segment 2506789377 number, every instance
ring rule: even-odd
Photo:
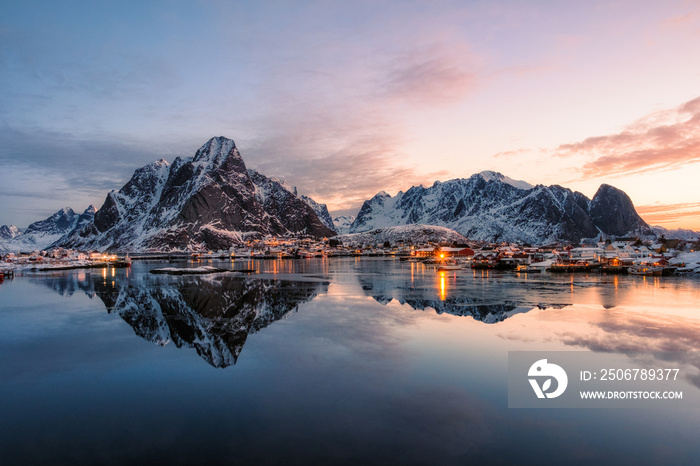
[[[661,368],[657,369],[602,369],[600,372],[601,375],[599,380],[604,381],[630,381],[634,380],[649,381],[661,381],[676,380],[680,369]]]

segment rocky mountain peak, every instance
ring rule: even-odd
[[[497,181],[505,183],[517,188],[527,190],[534,188],[531,184],[521,180],[515,180],[498,172],[487,170],[474,175],[482,178],[486,181]]]
[[[209,170],[220,169],[229,173],[237,173],[242,174],[246,172],[246,167],[233,140],[223,137],[216,137],[211,139],[200,148],[195,154],[190,163],[196,167],[194,171],[199,174]]]
[[[591,218],[598,228],[605,234],[621,236],[633,232],[644,234],[652,234],[652,230],[637,213],[631,200],[627,194],[623,191],[607,184],[602,184],[590,202],[589,206],[589,210]]]
[[[70,207],[64,207],[44,220],[32,223],[27,229],[27,233],[40,231],[44,232],[53,231],[64,230],[72,228],[78,216]]]
[[[306,234],[319,237],[332,236],[333,232],[321,223],[311,207],[297,196],[296,190],[280,181],[246,169],[245,164],[233,140],[222,137],[209,139],[191,158],[178,158],[170,165],[161,160],[136,170],[129,182],[118,192],[109,193],[103,205],[96,213],[92,222],[80,231],[62,240],[62,246],[106,249],[139,250],[143,249],[178,250],[227,249],[250,235],[271,234]]]
[[[235,142],[232,140],[221,136],[219,137],[213,137],[197,150],[193,159],[193,162],[206,162],[215,160],[229,155],[236,147]]]

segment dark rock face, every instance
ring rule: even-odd
[[[602,184],[596,193],[590,203],[590,213],[591,219],[604,234],[622,236],[631,233],[648,235],[652,234],[652,230],[639,216],[636,211],[630,198],[622,191],[610,185]]]
[[[523,242],[538,244],[566,241],[577,242],[584,238],[594,238],[601,234],[621,236],[632,232],[651,233],[648,227],[636,213],[629,198],[621,191],[611,187],[602,187],[592,202],[582,194],[556,185],[547,187],[542,185],[530,187],[521,182],[510,183],[508,178],[492,172],[484,172],[465,179],[457,179],[436,183],[429,188],[413,187],[404,193],[400,192],[394,197],[382,192],[364,203],[357,217],[350,228],[351,234],[385,227],[410,224],[424,224],[448,227],[474,240]]]
[[[109,193],[103,205],[96,213],[94,219],[94,224],[98,231],[104,232],[115,226],[120,221],[120,214],[117,201],[116,201],[114,193]]]
[[[327,204],[320,204],[316,202],[311,198],[304,195],[298,196],[311,207],[314,211],[318,217],[321,222],[329,229],[337,233],[338,233],[334,221],[331,216],[327,208]]]
[[[192,158],[176,158],[172,165],[162,159],[137,170],[132,177],[120,190],[109,193],[102,208],[96,213],[94,221],[63,240],[62,246],[125,250],[175,250],[226,249],[250,235],[261,234],[305,234],[317,237],[331,236],[335,233],[323,225],[311,207],[279,182],[254,172],[249,173],[234,141],[221,137],[210,139]]]
[[[296,189],[290,190],[284,187],[280,180],[265,177],[252,169],[247,172],[256,187],[257,200],[262,204],[264,210],[270,217],[274,225],[280,222],[282,231],[286,230],[304,233],[318,237],[333,236],[335,233],[323,223],[308,202],[295,194]]]

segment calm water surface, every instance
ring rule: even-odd
[[[260,273],[250,275],[170,276],[148,274],[149,269],[166,266],[190,267],[202,264],[135,262],[130,270],[80,271],[22,276],[0,284],[0,452],[3,464],[185,464],[200,463],[315,464],[547,464],[699,464],[700,409],[508,409],[507,404],[508,350],[662,351],[700,350],[700,281],[696,279],[587,275],[525,275],[464,271],[440,273],[421,265],[390,259],[334,259],[212,263],[231,269],[256,268]],[[694,384],[700,388],[699,368],[690,366]]]

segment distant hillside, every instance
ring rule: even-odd
[[[663,236],[668,239],[694,240],[700,239],[700,232],[688,229],[667,229],[663,227],[659,226],[653,226],[651,227],[658,237]]]
[[[405,225],[375,229],[368,232],[340,235],[334,239],[340,240],[344,245],[355,244],[360,245],[364,244],[369,245],[383,244],[386,241],[394,245],[401,241],[410,244],[415,244],[431,242],[438,243],[465,243],[469,240],[462,235],[448,228],[430,225]]]

